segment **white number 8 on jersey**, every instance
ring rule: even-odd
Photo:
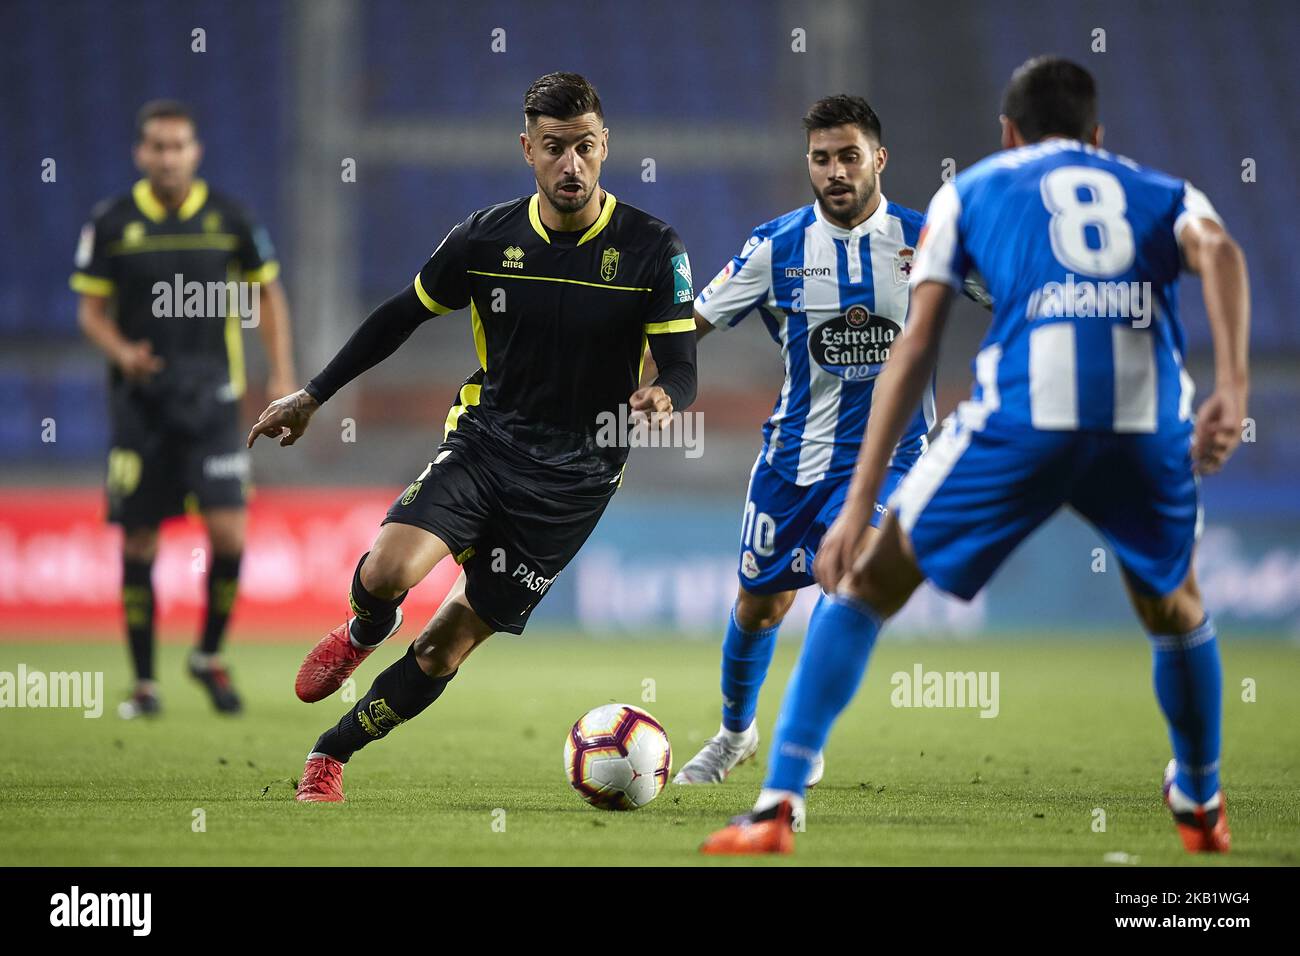
[[[1126,217],[1127,205],[1125,191],[1116,176],[1103,169],[1081,166],[1065,166],[1054,169],[1042,177],[1040,189],[1045,208],[1052,214],[1049,228],[1051,245],[1055,258],[1067,269],[1099,278],[1108,278],[1122,274],[1130,268],[1135,258],[1135,245],[1132,229]],[[1099,247],[1094,249],[1088,245],[1086,230],[1090,226],[1095,227],[1099,235]],[[1088,192],[1092,197],[1085,201],[1079,195]]]

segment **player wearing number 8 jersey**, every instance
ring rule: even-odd
[[[969,600],[1020,542],[1061,507],[1070,506],[1100,531],[1120,560],[1135,609],[1152,640],[1156,694],[1167,721],[1174,757],[1166,770],[1165,797],[1189,851],[1226,851],[1230,842],[1218,773],[1222,678],[1214,626],[1203,610],[1191,563],[1200,520],[1196,471],[1215,472],[1236,446],[1246,401],[1249,304],[1244,259],[1206,198],[1186,183],[1101,150],[1093,78],[1077,64],[1040,57],[1015,72],[1003,103],[1003,151],[962,173],[933,197],[918,251],[908,321],[877,384],[863,450],[845,508],[824,539],[815,564],[816,579],[832,594],[810,628],[802,659],[822,664],[796,673],[783,704],[768,778],[753,815],[717,834],[704,848],[712,853],[788,850],[788,823],[802,807],[803,776],[837,716],[855,692],[880,627],[927,577],[944,590]],[[891,450],[933,372],[951,295],[972,268],[980,271],[995,304],[995,317],[975,362],[975,390],[889,500],[890,513],[878,535],[861,545]],[[1216,388],[1193,422],[1191,383],[1183,367],[1183,333],[1177,317],[1176,281],[1183,267],[1202,276],[1216,359]]]

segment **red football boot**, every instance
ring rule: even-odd
[[[297,674],[294,690],[301,701],[311,703],[319,701],[336,692],[355,670],[379,645],[372,647],[357,647],[350,638],[350,619],[334,629],[316,644],[305,658]],[[394,623],[384,640],[396,633],[403,621],[402,611],[398,607]]]
[[[1185,849],[1190,853],[1227,853],[1230,849],[1231,839],[1226,812],[1226,800],[1221,790],[1203,804],[1198,804],[1175,786],[1174,782],[1176,763],[1172,759],[1166,767],[1162,789],[1166,805],[1170,808]]]
[[[295,799],[301,802],[343,802],[345,798],[342,789],[343,764],[334,758],[326,755],[315,754],[308,757],[301,779],[298,784]]]
[[[791,854],[794,850],[793,807],[790,801],[784,800],[769,809],[757,814],[753,813],[734,818],[730,825],[712,834],[700,847],[700,852],[709,855]]]

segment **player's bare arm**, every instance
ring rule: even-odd
[[[287,396],[297,388],[297,378],[293,356],[293,343],[288,304],[282,283],[277,279],[260,285],[259,320],[258,330],[268,358],[269,370],[267,389],[268,395]]]
[[[823,589],[832,594],[854,560],[870,521],[884,476],[885,467],[937,366],[940,342],[952,296],[952,289],[941,282],[922,282],[912,293],[908,318],[902,335],[896,340],[875,387],[867,429],[843,511],[827,532],[814,563],[814,574]]]
[[[130,380],[142,380],[163,369],[164,360],[153,353],[150,343],[146,340],[132,341],[124,337],[111,314],[108,297],[82,294],[79,299],[78,320],[80,328],[90,341]]]
[[[1240,443],[1242,422],[1246,415],[1249,387],[1248,346],[1250,311],[1248,274],[1244,255],[1239,246],[1217,222],[1203,218],[1191,218],[1182,230],[1179,239],[1188,269],[1201,277],[1207,314],[1212,334],[1215,359],[1215,389],[1197,412],[1192,457],[1200,474],[1211,474],[1219,471]]]
[[[714,330],[714,325],[707,319],[697,312],[693,314],[696,327],[696,335],[697,341],[705,336],[710,332]]]

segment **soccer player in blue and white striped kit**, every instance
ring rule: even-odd
[[[962,172],[931,201],[911,280],[913,291],[907,324],[877,385],[859,464],[841,514],[824,538],[813,569],[828,595],[814,619],[783,703],[767,777],[754,811],[711,836],[701,850],[719,854],[789,852],[793,847],[792,821],[801,813],[807,770],[861,681],[878,631],[925,579],[966,600],[975,596],[1019,542],[1062,507],[1070,506],[1102,533],[1119,559],[1136,614],[1152,640],[1155,694],[1168,726],[1173,756],[1165,770],[1164,796],[1188,852],[1225,852],[1231,845],[1219,775],[1222,675],[1214,624],[1204,611],[1191,562],[1200,525],[1198,474],[1218,471],[1239,442],[1248,391],[1249,290],[1244,258],[1205,196],[1183,181],[1102,150],[1094,81],[1084,68],[1057,57],[1027,61],[1012,77],[1003,101],[1003,151]],[[890,512],[878,533],[865,535],[896,439],[909,428],[915,402],[929,389],[952,294],[972,268],[980,270],[997,309],[975,363],[975,389],[889,500]],[[1215,388],[1192,417],[1192,382],[1183,367],[1184,334],[1177,317],[1176,285],[1183,268],[1200,276],[1215,350]]]
[[[874,384],[907,314],[912,259],[923,215],[885,199],[879,183],[888,158],[877,115],[863,98],[836,94],[817,101],[802,120],[807,136],[808,173],[816,201],[760,226],[695,301],[697,335],[732,327],[754,313],[782,351],[786,378],[774,409],[763,428],[764,441],[752,472],[742,521],[738,594],[722,646],[722,727],[676,775],[676,784],[720,783],[738,763],[754,755],[760,741],[755,721],[758,696],[773,655],[777,632],[799,589],[813,584],[812,564],[822,536],[841,510],[867,422]],[[922,453],[934,416],[934,392],[929,385],[912,409],[892,457],[870,524],[877,525],[886,510],[882,502]],[[819,753],[806,775],[808,786],[820,780],[823,765]]]

